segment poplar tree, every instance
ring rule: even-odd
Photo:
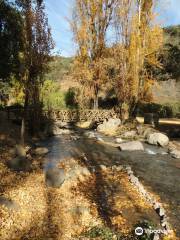
[[[34,135],[38,132],[40,127],[41,105],[39,94],[40,89],[43,84],[44,80],[44,75],[47,70],[48,63],[51,59],[50,54],[53,47],[53,43],[50,30],[45,12],[45,8],[43,0],[16,0],[16,3],[18,6],[24,19],[23,32],[24,50],[21,54],[21,82],[23,86],[25,98],[24,103],[24,111],[22,123],[21,135],[22,139],[22,143],[24,143],[25,123],[28,117],[27,112],[32,108],[30,125],[31,131]]]
[[[116,3],[116,0],[76,0],[75,5],[72,26],[75,42],[77,43],[78,49],[77,55],[75,61],[75,69],[76,77],[82,86],[81,91],[82,99],[83,101],[84,97],[93,99],[94,105],[93,103],[94,108],[98,108],[98,98],[99,92],[103,83],[106,77],[106,59],[107,55],[106,50],[106,36],[109,25],[110,26],[113,14],[114,7]]]
[[[116,10],[115,26],[116,30],[117,43],[114,49],[116,76],[115,87],[122,115],[124,114],[128,115],[128,114],[132,115],[139,101],[144,100],[150,101],[151,97],[150,90],[154,80],[150,72],[147,67],[148,65],[161,67],[158,58],[159,51],[163,43],[163,33],[161,27],[155,24],[154,1],[152,0],[148,1],[142,0],[119,0]]]

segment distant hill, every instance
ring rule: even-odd
[[[72,66],[73,58],[64,57],[60,56],[55,56],[49,66],[50,68],[49,72],[46,76],[47,81],[48,80],[52,80],[58,82],[59,82],[63,81],[64,77],[68,75],[70,72]]]

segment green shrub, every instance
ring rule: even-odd
[[[146,113],[156,113],[162,118],[168,118],[177,117],[180,113],[180,104],[179,102],[176,102],[172,103],[161,104],[153,103],[140,103],[138,107],[138,115],[143,116],[145,112]]]
[[[43,103],[45,109],[68,109],[77,108],[77,104],[75,100],[75,90],[70,88],[67,92],[61,91],[61,90],[58,83],[50,80],[46,80],[41,90],[41,99]]]
[[[91,238],[95,238],[100,237],[100,239],[105,240],[113,240],[114,238],[115,233],[109,228],[107,227],[101,227],[95,226],[97,227],[94,227],[84,234],[85,236],[86,237]]]

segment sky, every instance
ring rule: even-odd
[[[71,17],[72,8],[73,4],[73,0],[45,0],[46,9],[49,21],[49,25],[51,26],[52,34],[55,43],[55,47],[54,52],[66,57],[73,56],[75,53],[75,45],[73,41],[73,36],[68,21]],[[164,26],[175,25],[180,24],[180,0],[160,0],[161,2],[159,9],[159,19],[160,23]]]

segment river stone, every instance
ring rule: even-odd
[[[85,129],[90,129],[94,127],[94,122],[92,121],[84,121],[82,122],[78,122],[76,125],[77,127]]]
[[[104,142],[102,138],[101,137],[97,137],[96,140],[100,142]]]
[[[50,187],[58,188],[61,187],[61,186],[65,180],[65,173],[64,169],[54,168],[48,168],[50,169],[46,170],[45,175],[45,181],[47,186]]]
[[[66,122],[60,121],[56,121],[55,124],[58,128],[69,128],[70,127],[68,123]]]
[[[173,150],[169,153],[171,154],[173,158],[180,159],[180,151],[176,149]]]
[[[0,205],[4,206],[9,210],[18,210],[19,208],[18,204],[12,200],[7,198],[3,196],[0,196]]]
[[[124,141],[120,138],[116,138],[115,141],[117,143],[122,143]]]
[[[112,132],[117,130],[118,128],[121,124],[121,120],[117,118],[111,118],[107,121],[105,120],[104,122],[97,127],[97,131],[106,133],[107,132],[113,131]]]
[[[46,155],[49,151],[47,148],[43,147],[39,147],[35,149],[34,152],[35,155]]]
[[[130,141],[132,142],[121,143],[119,146],[120,150],[123,151],[135,151],[139,150],[140,151],[144,151],[144,147],[142,143],[139,141]]]
[[[159,145],[163,147],[167,145],[168,145],[169,141],[169,138],[164,134],[160,133],[153,133],[149,135],[147,139],[147,142],[150,144],[155,145]]]
[[[19,156],[15,158],[10,160],[7,162],[7,166],[11,169],[18,172],[23,171],[23,172],[27,172],[31,170],[31,164],[29,160],[25,157],[21,157]]]
[[[89,138],[95,138],[96,136],[94,132],[85,132],[84,135]]]
[[[136,136],[137,132],[134,130],[130,131],[128,131],[124,133],[123,133],[122,137],[125,138],[134,138]]]

